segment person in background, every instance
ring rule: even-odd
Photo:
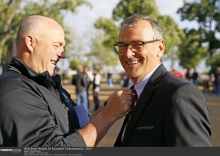
[[[114,145],[116,147],[120,146],[127,147],[147,147],[151,146],[156,147],[178,147],[182,146],[193,147],[208,147],[212,146],[211,139],[211,132],[210,117],[206,101],[202,92],[191,82],[185,79],[177,77],[168,72],[162,62],[162,58],[165,50],[165,43],[162,31],[158,23],[154,20],[151,17],[139,14],[134,14],[124,20],[121,24],[118,40],[114,46],[117,52],[120,62],[124,69],[127,75],[132,81],[135,86],[131,87],[133,96],[133,104],[130,113],[126,116]]]
[[[220,95],[220,66],[218,66],[215,71],[213,75],[213,79],[214,93],[216,95]]]
[[[89,90],[90,86],[92,83],[94,78],[92,73],[87,70],[89,70],[88,66],[84,66],[83,69],[83,73],[86,80],[86,85],[87,83],[86,87],[87,97],[88,109],[88,111],[90,107],[89,96]]]
[[[0,102],[0,147],[88,147],[96,146],[114,123],[119,119],[123,118],[131,109],[131,90],[125,88],[111,94],[107,100],[107,106],[102,105],[96,112],[89,116],[83,109],[82,105],[78,105],[72,101],[70,95],[61,85],[60,76],[56,74],[57,63],[61,59],[65,59],[64,45],[65,47],[65,37],[63,29],[55,20],[44,16],[36,15],[25,17],[21,23],[17,32],[16,45],[16,56],[12,58],[7,70],[0,77],[0,91],[1,95]],[[81,112],[77,111],[80,107]]]
[[[95,103],[94,111],[98,110],[98,109],[100,106],[99,96],[100,88],[101,81],[101,77],[99,73],[99,69],[98,68],[94,68],[93,75],[94,73],[93,88],[93,95],[94,105]]]
[[[112,88],[113,86],[112,75],[109,71],[107,74],[107,82],[109,87]]]
[[[182,73],[178,71],[174,68],[173,68],[171,72],[174,76],[176,76],[180,78],[184,78],[184,77],[183,73]]]
[[[192,75],[192,80],[195,85],[198,86],[198,76],[199,76],[195,68],[194,71]]]
[[[83,70],[83,66],[79,65],[78,67],[77,65],[77,74],[73,76],[72,80],[72,84],[75,85],[76,98],[76,102],[78,105],[83,104],[83,105],[88,113],[88,106],[87,89],[87,81],[84,75]]]
[[[210,84],[209,84],[211,79],[210,75],[208,73],[204,72],[203,71],[200,75],[201,86],[203,87],[202,91],[203,89],[203,92],[208,91],[209,93],[210,88]]]
[[[120,81],[122,89],[124,87],[128,87],[129,85],[129,77],[124,73],[126,72],[122,72],[120,76],[121,76],[121,81]]]
[[[190,69],[188,67],[187,70],[185,74],[185,78],[189,81],[191,80],[191,76]]]

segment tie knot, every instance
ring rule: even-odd
[[[132,90],[132,97],[136,97],[136,99],[138,95],[137,94],[136,90]]]
[[[133,103],[136,102],[136,101],[138,97],[137,93],[134,87],[134,86],[131,87],[132,93],[132,99]]]

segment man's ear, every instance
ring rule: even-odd
[[[157,56],[158,54],[158,57],[162,58],[163,54],[164,54],[165,48],[164,40],[160,40],[162,41],[159,41],[159,45],[157,46],[159,46],[159,50]]]
[[[27,48],[30,52],[33,52],[34,46],[36,41],[34,37],[30,35],[27,35],[25,38],[25,44]]]

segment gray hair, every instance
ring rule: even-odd
[[[136,25],[137,22],[143,20],[148,21],[151,25],[152,28],[154,32],[154,36],[155,38],[153,39],[163,39],[163,33],[161,28],[157,22],[151,18],[151,17],[139,14],[135,14],[125,19],[124,20],[121,24],[121,27],[125,25],[129,27],[131,27],[135,25]]]

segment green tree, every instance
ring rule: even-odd
[[[215,62],[220,64],[220,60],[216,61],[211,61],[210,59],[215,59],[214,57],[210,57],[211,56],[216,53],[218,53],[220,46],[219,42],[220,42],[219,34],[220,32],[220,0],[198,0],[191,3],[189,3],[185,1],[183,7],[179,8],[177,12],[181,15],[181,20],[185,20],[192,21],[196,22],[198,24],[198,28],[194,30],[194,29],[189,30],[185,33],[188,33],[187,36],[193,36],[197,38],[190,41],[185,41],[189,43],[185,47],[189,46],[191,49],[189,47],[187,52],[190,53],[197,53],[196,56],[199,57],[194,59],[200,59],[209,57],[209,62],[205,63],[212,66],[211,62]],[[204,47],[206,50],[206,54],[209,52],[210,56],[206,55],[204,55],[204,50],[198,50],[202,48],[200,47]],[[189,55],[188,59],[191,56]],[[183,52],[186,53],[186,51]],[[186,44],[188,43],[183,43]]]
[[[207,59],[206,64],[210,66],[211,66],[211,68],[209,72],[210,76],[213,72],[214,74],[214,72],[219,65],[220,67],[220,54],[219,53],[217,54],[213,54],[213,55],[211,58],[210,55]]]
[[[64,13],[68,11],[72,12],[72,13],[76,11],[76,7],[81,6],[79,5],[85,4],[89,5],[89,3],[85,0],[52,0],[54,1],[46,0],[40,0],[36,1],[30,0],[0,0],[0,62],[1,64],[3,49],[7,51],[7,48],[4,48],[6,44],[7,41],[14,41],[15,39],[15,34],[22,19],[27,16],[37,14],[47,16],[52,18],[59,22],[62,26],[65,26],[61,23],[63,23],[63,19],[65,15]]]
[[[70,65],[69,66],[72,70],[76,70],[77,66],[81,64],[80,59],[76,60],[78,59],[74,59],[70,61]]]
[[[147,15],[155,19],[161,26],[164,31],[164,35],[166,47],[166,53],[169,53],[171,49],[175,46],[179,45],[181,43],[181,39],[184,35],[183,31],[178,26],[174,20],[169,16],[164,16],[160,15],[155,2],[154,0],[151,1],[147,0],[121,0],[114,9],[113,11],[112,18],[109,19],[101,18],[96,21],[95,26],[96,28],[104,30],[106,37],[104,40],[103,44],[107,46],[112,49],[114,48],[113,45],[117,41],[119,29],[120,25],[119,24],[123,19],[136,13]]]
[[[155,0],[150,0],[152,1],[146,0],[121,0],[117,5],[115,9],[113,11],[113,18],[117,21],[123,20],[124,19],[134,14],[134,13],[138,13],[150,16],[153,18],[157,18],[159,16],[159,12],[158,12]]]
[[[75,69],[78,65],[82,65],[86,64],[85,60],[84,58],[87,52],[87,44],[83,43],[86,42],[82,39],[86,36],[83,34],[84,37],[83,37],[78,33],[69,28],[70,31],[66,34],[66,44],[65,49],[66,57],[69,61],[70,63],[70,67],[71,69]]]
[[[182,39],[183,41],[181,45],[179,46],[179,50],[178,57],[180,61],[180,64],[182,67],[191,69],[197,67],[202,59],[206,56],[207,50],[208,47],[204,45],[202,47],[200,40],[200,35],[193,29],[191,30],[186,32],[186,37]]]
[[[117,27],[113,18],[109,18],[109,19],[101,17],[102,18],[100,18],[96,21],[95,26],[96,28],[104,30],[105,34],[104,32],[103,45],[113,50],[114,47],[113,46],[117,40],[119,31],[118,27]]]
[[[110,48],[102,44],[104,40],[105,36],[105,34],[100,31],[96,31],[93,36],[92,40],[91,41],[90,48],[91,48],[89,53],[86,55],[93,65],[93,66],[97,66],[101,68],[104,66],[102,65],[117,65],[118,61],[118,60],[117,56],[116,56],[114,51]]]
[[[164,15],[166,16],[159,15],[156,20],[160,25],[163,31],[165,43],[165,54],[169,54],[169,53],[173,52],[173,55],[177,55],[178,51],[179,53],[178,45],[182,44],[182,38],[186,37],[183,30],[179,28],[178,24],[169,16]],[[175,52],[174,50],[175,48]]]

